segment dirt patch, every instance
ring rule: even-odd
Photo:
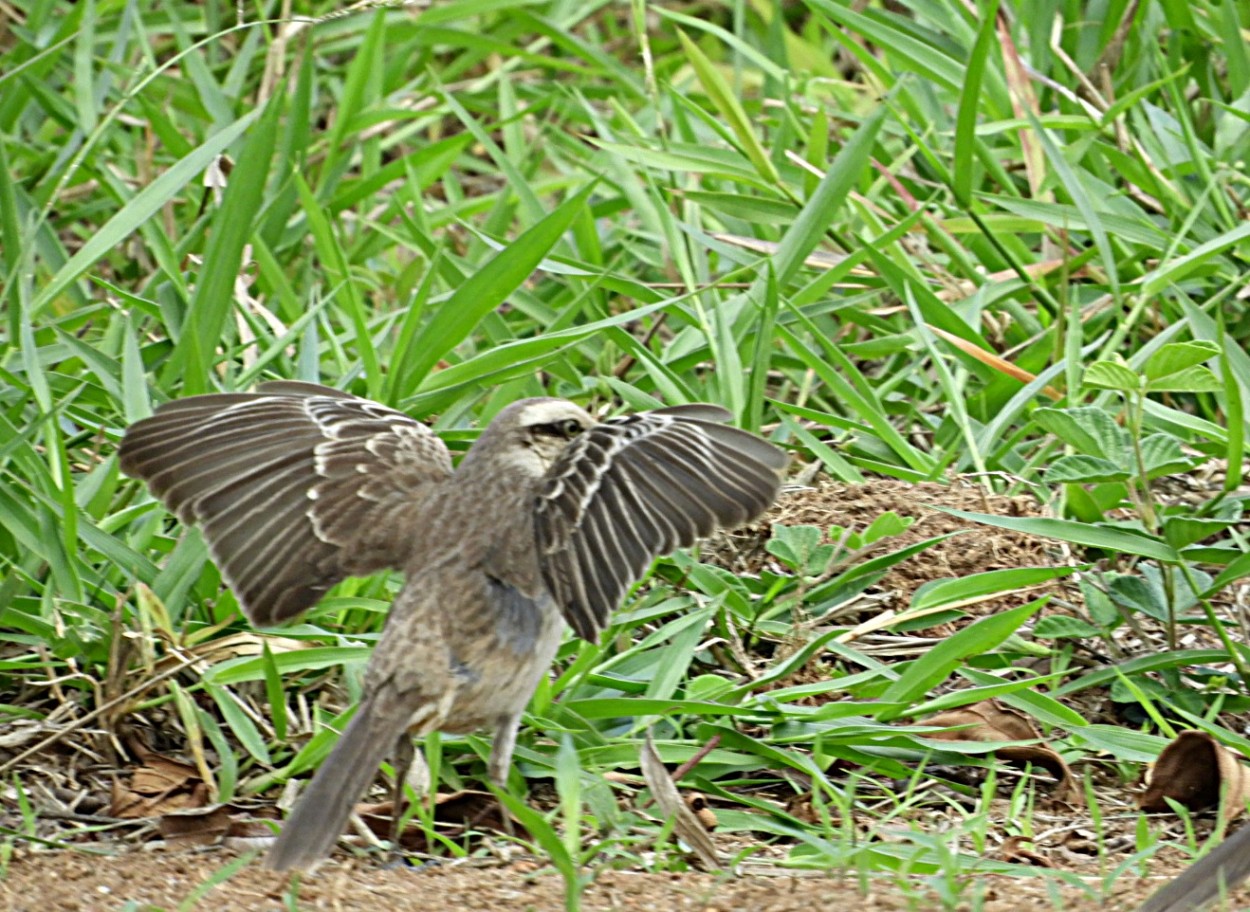
[[[913,546],[927,539],[950,534],[948,538],[916,554],[888,571],[874,588],[883,596],[878,609],[906,607],[916,589],[928,582],[996,570],[1055,565],[1059,547],[1030,535],[971,522],[936,510],[936,506],[1009,517],[1044,515],[1033,497],[991,494],[979,485],[959,480],[949,485],[932,482],[914,483],[880,478],[860,485],[822,480],[813,487],[781,495],[776,505],[758,523],[717,537],[702,547],[704,558],[738,572],[757,572],[775,561],[764,548],[775,524],[816,526],[828,542],[830,526],[861,532],[888,511],[915,522],[900,534],[884,539],[867,553],[855,555],[857,561]],[[979,605],[978,614],[1008,607],[1038,596],[1035,592],[988,601]]]
[[[564,880],[526,858],[506,866],[484,867],[472,862],[390,870],[358,861],[331,861],[296,883],[288,876],[266,871],[254,861],[223,877],[223,868],[239,859],[227,851],[204,852],[143,852],[103,858],[71,853],[28,853],[14,859],[0,885],[0,908],[8,912],[99,912],[128,909],[138,912],[179,909],[255,912],[302,910],[425,912],[429,910],[564,910]],[[1052,912],[1056,909],[1129,912],[1161,882],[1123,874],[1111,887],[1106,899],[1098,895],[1102,878],[1091,876],[1085,889],[1048,878],[976,877],[961,883],[963,902],[948,907],[923,879],[872,878],[861,881],[854,873],[780,872],[732,877],[699,873],[599,872],[583,896],[583,910],[698,910],[702,912],[808,912],[850,906],[868,912],[974,908],[974,896],[981,895],[985,912]],[[1250,903],[1250,891],[1239,891],[1233,909]]]

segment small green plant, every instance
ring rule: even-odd
[[[1232,407],[1240,408],[1239,399],[1204,362],[1226,356],[1214,342],[1198,341],[1162,344],[1135,367],[1119,357],[1093,362],[1084,373],[1085,388],[1112,394],[1107,403],[1066,409],[1038,408],[1033,421],[1067,445],[1071,452],[1055,459],[1044,473],[1045,481],[1063,486],[1065,512],[1071,519],[999,517],[949,511],[988,524],[1058,539],[1089,549],[1085,553],[1112,566],[1081,580],[1089,619],[1047,618],[1039,625],[1037,636],[1055,639],[1105,635],[1122,623],[1136,624],[1141,615],[1164,624],[1169,646],[1176,649],[1179,625],[1196,605],[1244,679],[1250,679],[1244,657],[1215,613],[1211,599],[1226,586],[1250,573],[1250,558],[1230,533],[1243,515],[1244,500],[1228,495],[1239,484],[1241,443],[1236,434],[1195,418],[1176,404],[1161,404],[1151,396],[1197,396],[1226,391]],[[1197,502],[1163,503],[1155,485],[1163,476],[1190,471],[1220,453],[1229,457],[1228,479],[1220,491]],[[1166,688],[1179,695],[1181,658],[1169,668],[1150,667],[1151,672],[1164,672]],[[1135,678],[1158,696],[1159,683]],[[1213,565],[1224,567],[1215,577],[1202,568]]]
[[[1038,408],[1033,419],[1076,451],[1056,459],[1044,474],[1046,481],[1064,485],[1068,512],[1087,523],[1144,535],[1170,553],[1145,555],[1156,563],[1141,565],[1139,573],[1110,575],[1106,592],[1117,607],[1142,612],[1167,624],[1169,646],[1175,648],[1178,617],[1189,607],[1200,603],[1218,631],[1208,600],[1216,590],[1211,577],[1194,566],[1199,562],[1230,564],[1244,554],[1240,549],[1198,544],[1222,534],[1241,519],[1243,504],[1223,491],[1199,504],[1160,505],[1151,483],[1162,476],[1187,471],[1206,461],[1206,455],[1187,455],[1173,429],[1151,432],[1146,412],[1152,394],[1194,394],[1219,392],[1224,386],[1214,372],[1202,363],[1221,354],[1218,346],[1206,341],[1163,344],[1136,370],[1121,358],[1093,362],[1084,375],[1086,388],[1111,391],[1123,400],[1123,408],[1118,413],[1096,406],[1063,410]],[[1131,518],[1119,520],[1110,513],[1126,501],[1133,507]]]
[[[1145,416],[1150,394],[1219,392],[1224,387],[1213,371],[1201,363],[1221,354],[1218,346],[1208,342],[1167,343],[1147,358],[1139,372],[1121,358],[1094,362],[1085,372],[1084,385],[1090,389],[1111,391],[1123,398],[1124,408],[1117,414],[1101,407],[1035,410],[1033,418],[1040,426],[1061,439],[1077,452],[1057,458],[1044,473],[1047,482],[1074,485],[1091,484],[1101,486],[1087,499],[1077,490],[1069,490],[1070,512],[1087,521],[1105,520],[1105,511],[1100,504],[1115,500],[1121,491],[1130,499],[1148,533],[1162,533],[1173,546],[1182,547],[1227,527],[1186,528],[1181,517],[1172,522],[1161,515],[1149,482],[1163,476],[1186,471],[1206,460],[1200,456],[1186,456],[1174,431],[1151,432]]]
[[[818,579],[826,575],[835,566],[853,562],[856,553],[905,531],[915,521],[890,511],[880,515],[861,532],[838,526],[829,527],[827,536],[823,536],[819,528],[811,525],[795,525],[773,524],[772,536],[766,544],[767,550],[799,576]]]

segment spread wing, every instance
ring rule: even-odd
[[[728,411],[712,405],[686,405],[613,419],[590,428],[572,441],[548,471],[535,506],[535,530],[543,579],[569,623],[581,637],[594,640],[626,593],[657,556],[688,545],[719,527],[732,527],[750,521],[766,510],[776,498],[787,459],[783,451],[753,434],[720,424],[732,417]]]
[[[261,384],[255,393],[200,395],[170,402],[126,430],[120,449],[122,471],[141,480],[184,522],[200,524],[215,559],[251,621],[268,625],[291,617],[316,603],[331,586],[346,577],[403,565],[412,546],[413,520],[430,489],[451,475],[450,455],[441,440],[423,424],[383,405],[315,384],[284,381]]]

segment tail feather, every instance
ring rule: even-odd
[[[333,750],[317,771],[283,828],[281,834],[265,859],[266,866],[275,870],[304,869],[328,855],[344,827],[355,805],[375,775],[380,764],[391,750],[397,737],[405,731],[404,720],[391,713],[381,712],[376,701],[370,699],[362,703]]]

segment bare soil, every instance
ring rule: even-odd
[[[564,882],[558,875],[527,860],[490,867],[462,864],[390,869],[354,860],[333,860],[297,881],[249,863],[214,888],[206,886],[237,856],[225,849],[171,853],[154,851],[99,857],[70,853],[27,853],[12,863],[0,884],[0,908],[8,912],[78,912],[182,910],[216,910],[220,912],[276,912],[297,908],[301,910],[420,912],[439,910],[540,912],[565,909]],[[853,875],[775,872],[734,877],[695,872],[675,873],[605,871],[584,891],[582,909],[627,912],[649,909],[709,912],[806,912],[853,908],[862,912],[909,910],[972,909],[972,894],[980,892],[984,912],[1051,912],[1055,910],[1129,912],[1163,880],[1123,875],[1112,885],[1110,897],[1101,898],[1100,878],[1089,877],[1087,889],[1061,884],[1050,878],[982,877],[963,894],[967,899],[952,906],[944,905],[939,894],[919,880],[906,892],[895,879],[876,878],[862,883]],[[1233,908],[1250,908],[1250,890],[1236,893]]]

